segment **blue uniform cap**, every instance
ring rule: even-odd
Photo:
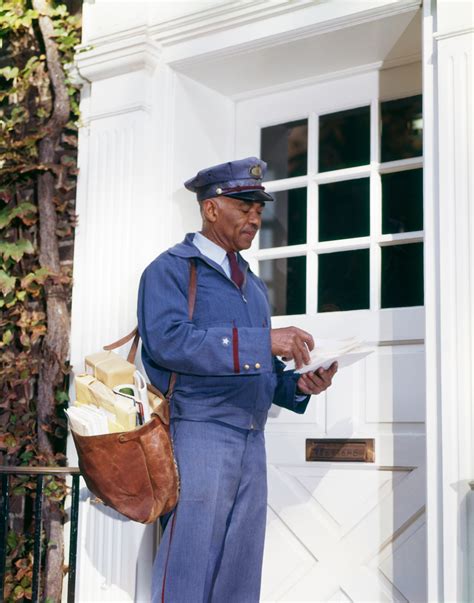
[[[267,164],[254,156],[243,159],[220,164],[200,170],[194,177],[186,181],[184,185],[187,189],[197,194],[197,200],[202,201],[209,198],[221,196],[227,196],[253,202],[260,202],[273,201],[272,197],[267,193],[262,185],[262,180],[265,173]]]

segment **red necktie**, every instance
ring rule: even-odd
[[[241,288],[244,281],[244,275],[238,264],[236,257],[234,252],[227,252],[227,256],[229,260],[231,272],[231,278],[236,285]]]

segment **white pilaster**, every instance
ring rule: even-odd
[[[474,46],[473,12],[474,5],[467,1],[438,0],[436,14],[436,56],[439,199],[438,215],[439,233],[439,367],[441,379],[441,420],[439,431],[442,459],[441,495],[442,499],[443,601],[450,602],[471,601],[474,593],[469,593],[469,546],[473,542],[468,533],[471,522],[468,516],[470,490],[469,483],[474,477],[474,427],[473,422],[474,376],[474,242],[473,177],[473,76],[472,50]]]
[[[74,277],[72,312],[71,361],[75,372],[82,372],[84,355],[100,350],[105,345],[128,333],[136,324],[136,297],[138,281],[141,271],[150,260],[150,247],[159,248],[159,244],[145,246],[144,241],[158,241],[164,227],[160,226],[159,209],[154,192],[159,175],[154,168],[157,124],[153,113],[155,76],[160,63],[159,49],[140,32],[135,37],[119,44],[102,43],[93,49],[77,55],[76,62],[79,73],[86,83],[82,92],[78,191],[77,202],[78,225],[75,240]],[[149,601],[155,536],[154,527],[146,527],[126,520],[113,511],[91,501],[87,489],[81,490],[80,521],[76,601]],[[75,451],[73,444],[69,448],[70,464],[74,464]]]

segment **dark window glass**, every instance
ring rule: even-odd
[[[268,165],[265,180],[272,180],[303,175],[307,174],[307,129],[308,131],[307,119],[266,127],[261,130],[261,157]]]
[[[259,261],[260,276],[267,285],[272,315],[281,315],[304,314],[306,311],[306,256],[268,260]]]
[[[420,306],[424,303],[423,280],[423,243],[414,243],[401,245],[393,245],[382,247],[382,297],[381,304],[382,308],[404,307],[411,306]]]
[[[414,231],[423,229],[423,169],[410,170],[387,174],[382,175],[382,234]]]
[[[363,249],[325,254],[319,255],[318,311],[325,312],[365,309],[369,308],[370,301],[369,294],[369,249]]]
[[[422,104],[422,96],[419,95],[392,101],[383,102],[381,106],[382,128],[381,155],[381,161],[384,162],[403,159],[422,155],[423,133]]]
[[[369,164],[370,160],[370,107],[362,107],[321,116],[319,120],[319,168],[320,172]]]
[[[368,178],[319,185],[319,241],[326,241],[370,235],[370,182]]]
[[[306,231],[307,219],[306,208],[307,188],[299,188],[272,194],[276,201],[267,203],[265,206],[260,234],[260,248],[266,248],[306,243]]]

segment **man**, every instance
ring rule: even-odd
[[[138,305],[138,323],[143,344],[142,359],[151,382],[162,391],[167,391],[172,372],[177,374],[170,405],[171,434],[180,475],[180,500],[167,524],[155,563],[153,575],[153,601],[168,601],[172,603],[255,603],[259,602],[267,497],[264,427],[271,402],[301,413],[306,409],[310,395],[322,392],[330,385],[337,366],[303,375],[283,371],[283,364],[276,356],[294,359],[298,368],[309,361],[309,352],[314,346],[312,335],[295,327],[272,329],[265,285],[249,268],[238,252],[249,248],[260,227],[265,203],[274,201],[261,184],[267,164],[254,157],[206,168],[185,183],[186,188],[196,193],[202,216],[202,232],[187,235],[184,241],[159,256],[145,269],[140,282]],[[192,320],[188,315],[190,261],[196,266],[197,289]]]

